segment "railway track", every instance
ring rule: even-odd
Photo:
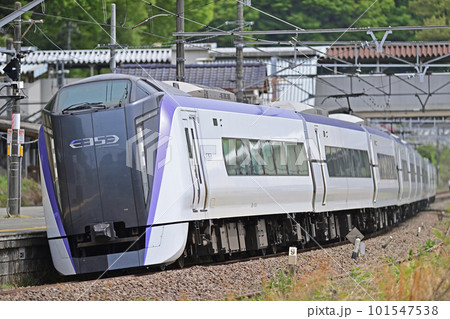
[[[236,296],[249,296],[260,291],[261,282],[273,280],[276,274],[287,269],[287,252],[283,251],[271,255],[247,257],[235,260],[226,260],[191,266],[181,269],[169,268],[165,271],[140,271],[126,275],[118,276],[118,272],[107,273],[103,279],[90,278],[72,279],[66,282],[19,288],[0,291],[0,300],[154,300],[178,300],[182,299],[197,300],[213,300],[222,299],[231,291]],[[329,263],[331,268],[341,276],[346,276],[349,269],[367,264],[383,264],[382,259],[388,256],[397,256],[401,259],[408,258],[410,250],[426,243],[426,239],[432,236],[432,228],[439,224],[437,209],[422,212],[399,224],[365,238],[366,246],[366,255],[362,256],[356,260],[350,259],[352,247],[348,242],[340,242],[328,244],[321,247],[308,247],[299,251],[298,259],[297,274],[307,274],[317,268],[320,263]],[[450,192],[440,193],[431,209],[441,202],[450,200]],[[395,239],[386,249],[380,249],[389,234]],[[420,237],[416,237],[417,227],[424,224],[424,228]]]

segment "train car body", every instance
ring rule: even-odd
[[[188,258],[200,259],[206,257],[272,251],[288,245],[307,245],[313,242],[340,241],[354,226],[365,232],[375,231],[404,219],[434,197],[433,170],[409,146],[389,135],[362,125],[281,109],[223,101],[194,98],[161,83],[126,75],[103,75],[86,79],[62,88],[43,110],[39,146],[47,234],[55,268],[61,273],[67,275],[153,265],[165,265]]]

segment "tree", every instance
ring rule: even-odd
[[[413,15],[417,17],[421,25],[430,26],[450,25],[450,19],[449,15],[450,5],[450,0],[413,0],[409,2],[409,8]],[[447,41],[450,37],[450,29],[445,29],[441,30],[424,30],[416,32],[416,39],[422,41]]]
[[[110,42],[110,13],[111,3],[116,3],[117,43],[132,46],[152,45],[156,42],[171,45],[175,39],[172,34],[176,29],[176,2],[158,0],[151,2],[155,5],[150,5],[142,1],[116,0],[103,1],[99,0],[59,0],[57,1],[46,1],[44,7],[40,5],[24,16],[28,18],[45,20],[44,24],[40,24],[32,28],[24,38],[24,45],[36,46],[42,50],[52,50],[67,49],[68,38],[70,33],[71,49],[93,49],[99,44],[106,44]],[[214,3],[204,6],[205,0],[185,0],[185,17],[207,25],[211,21]],[[14,6],[11,0],[0,0],[0,13],[4,16],[12,12]],[[201,25],[185,21],[186,32],[201,29]],[[134,29],[130,29],[147,18],[159,14],[168,14],[168,16],[157,17]],[[12,34],[12,24],[5,29],[7,33]],[[172,15],[156,7],[161,7],[173,13]],[[77,26],[68,27],[68,22]],[[23,5],[27,4],[24,0]]]

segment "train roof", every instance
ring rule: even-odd
[[[107,73],[109,74],[105,74],[97,75],[80,80],[69,84],[62,87],[65,88],[82,84],[93,82],[124,79],[122,80],[129,80],[133,82],[137,82],[139,80],[143,80],[150,83],[158,88],[162,91],[171,95],[177,95],[188,96],[190,95],[172,86],[157,80],[125,74]]]
[[[360,124],[330,118],[318,115],[303,113],[298,113],[293,111],[280,108],[269,107],[265,106],[239,103],[214,100],[213,104],[211,100],[197,98],[177,96],[173,98],[178,106],[188,107],[221,111],[225,111],[246,114],[292,119],[299,120],[303,117],[308,122],[345,128],[360,131],[364,131]]]
[[[381,136],[385,138],[393,138],[388,134],[367,126],[343,120],[331,118],[325,116],[300,112],[296,112],[292,110],[259,105],[246,104],[220,100],[213,100],[193,97],[185,92],[163,82],[151,79],[125,74],[120,74],[108,73],[89,77],[64,86],[64,88],[86,83],[111,80],[126,79],[135,83],[139,80],[144,80],[151,83],[172,98],[176,105],[179,106],[230,112],[255,115],[299,120],[302,118],[307,122],[320,124],[344,128],[359,131],[363,131],[366,129],[369,133]]]

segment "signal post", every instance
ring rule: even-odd
[[[20,98],[21,100],[20,90],[23,89],[23,82],[20,81],[20,63],[21,41],[21,16],[20,16],[14,20],[14,39],[13,43],[16,54],[15,58],[11,60],[8,70],[4,70],[13,82],[11,82],[12,92],[12,97],[14,101],[12,108],[11,124],[11,128],[8,132],[8,158],[7,162],[8,168],[8,189],[7,212],[8,216],[15,216],[20,215],[21,201],[21,176],[23,149],[22,145],[24,137],[24,131],[20,129]],[[21,9],[21,2],[15,2],[15,10],[17,11]]]

